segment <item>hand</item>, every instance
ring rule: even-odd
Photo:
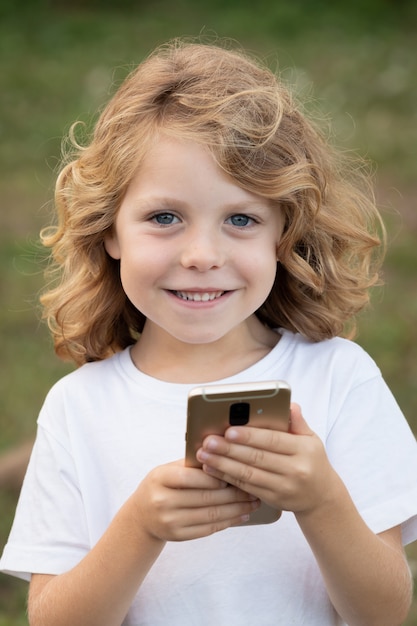
[[[252,427],[230,427],[223,437],[209,435],[204,441],[202,447],[197,453],[197,458],[203,465],[203,469],[208,475],[224,481],[252,494],[276,509],[288,510],[297,513],[306,513],[329,500],[330,494],[325,486],[333,483],[334,471],[329,462],[322,442],[305,421],[298,405],[292,403],[290,433]]]
[[[132,496],[131,501],[135,504],[138,523],[149,535],[163,541],[181,541],[203,537],[248,520],[249,514],[260,506],[257,498],[212,476],[208,476],[200,469],[185,467],[183,460],[157,467],[149,473]]]

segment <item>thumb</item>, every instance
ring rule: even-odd
[[[304,419],[302,415],[300,406],[295,403],[291,403],[290,420],[290,425],[289,432],[293,434],[300,435],[312,435],[314,434]]]

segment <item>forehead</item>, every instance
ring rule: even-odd
[[[241,187],[238,182],[222,170],[207,147],[196,141],[180,139],[164,135],[160,135],[155,138],[141,162],[130,184],[126,195],[146,196],[148,194],[158,192],[159,195],[165,195],[169,197],[183,197],[192,196],[196,198],[209,195],[215,200],[217,196],[226,199],[230,196],[230,202],[255,202],[259,204],[269,204],[268,200]]]

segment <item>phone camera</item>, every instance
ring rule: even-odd
[[[240,403],[235,403],[230,406],[229,415],[229,421],[230,425],[234,426],[245,425],[249,422],[250,408],[250,404],[246,402],[238,402]]]

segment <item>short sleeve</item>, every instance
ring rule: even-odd
[[[0,568],[5,572],[29,580],[32,573],[59,574],[69,570],[83,558],[90,548],[81,494],[78,486],[76,473],[72,459],[67,449],[46,430],[39,425],[37,436],[20,496],[13,526],[0,562]]]
[[[345,483],[358,509],[365,521],[374,532],[379,533],[398,525],[402,527],[403,543],[407,544],[417,539],[417,445],[416,440],[397,403],[381,376],[376,376],[352,389],[347,395],[340,412],[328,435],[326,446],[330,461]]]

